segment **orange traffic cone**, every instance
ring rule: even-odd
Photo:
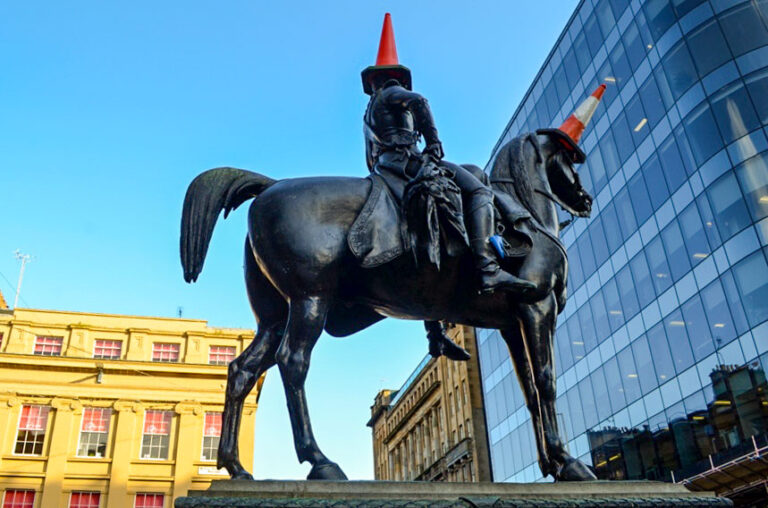
[[[364,92],[369,95],[373,93],[372,80],[381,77],[390,77],[398,80],[403,87],[409,90],[413,89],[410,70],[399,63],[390,13],[386,13],[385,15],[376,62],[375,66],[370,66],[362,71],[362,77]]]
[[[536,132],[541,134],[548,133],[554,135],[565,147],[571,154],[573,161],[577,163],[583,163],[586,158],[586,156],[578,145],[578,143],[587,125],[593,116],[606,88],[606,84],[601,84],[566,120],[558,129],[540,129]]]

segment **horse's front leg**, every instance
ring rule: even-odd
[[[521,323],[519,327],[501,331],[502,336],[507,344],[518,380],[526,401],[526,405],[530,413],[537,447],[540,468],[546,477],[551,468],[543,433],[542,418],[543,414],[540,397],[537,390],[532,362],[528,354]]]
[[[320,450],[313,435],[308,410],[304,386],[310,362],[311,352],[323,329],[329,305],[326,299],[319,297],[306,297],[301,299],[292,299],[289,306],[289,315],[285,333],[277,352],[276,358],[283,382],[293,432],[295,449],[300,462],[309,461],[313,466],[307,479],[346,480],[346,476],[338,465],[329,460]]]
[[[566,450],[560,436],[557,419],[556,400],[556,380],[554,358],[554,334],[557,312],[557,302],[554,293],[550,293],[548,297],[532,305],[520,305],[519,314],[522,323],[523,341],[526,345],[529,354],[541,410],[541,429],[536,431],[542,435],[549,461],[547,470],[542,469],[543,474],[552,474],[556,481],[595,480],[595,476],[586,464],[570,455]]]

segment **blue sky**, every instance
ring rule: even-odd
[[[178,254],[180,209],[190,179],[208,168],[225,165],[247,168],[277,178],[317,175],[366,175],[361,121],[366,102],[360,83],[360,70],[374,62],[384,12],[392,13],[400,61],[412,69],[415,89],[429,98],[448,160],[485,164],[492,148],[575,7],[577,0],[507,1],[370,1],[108,2],[0,2],[0,196],[0,291],[12,302],[19,265],[12,252],[18,248],[34,257],[26,273],[19,307],[172,316],[182,307],[185,317],[206,319],[214,326],[254,327],[242,280],[242,244],[246,229],[246,205],[218,224],[202,276],[194,286],[183,283]],[[309,402],[318,443],[354,479],[373,478],[371,436],[365,425],[374,395],[381,387],[398,387],[427,351],[420,323],[387,320],[349,339],[323,338],[316,347],[308,381]],[[305,478],[310,466],[296,463],[282,390],[277,372],[269,372],[256,421],[256,478]]]

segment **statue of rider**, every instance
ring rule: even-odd
[[[364,92],[371,96],[364,117],[364,123],[367,165],[372,172],[393,174],[407,181],[416,176],[424,163],[424,155],[428,155],[434,162],[448,168],[461,192],[466,206],[465,217],[470,246],[479,278],[479,290],[484,291],[505,290],[515,294],[521,294],[535,288],[534,284],[502,270],[489,240],[495,231],[494,222],[493,195],[491,189],[465,168],[442,160],[444,154],[427,100],[413,90],[410,69],[398,63],[390,15],[386,13],[376,65],[368,67],[361,72]],[[430,352],[434,357],[443,354],[453,359],[466,360],[470,355],[447,338],[440,322],[425,322],[430,344]],[[426,147],[421,151],[417,144],[423,136]]]

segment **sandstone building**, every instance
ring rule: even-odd
[[[376,480],[463,481],[474,482],[491,480],[486,431],[474,329],[458,326],[448,331],[451,338],[470,352],[473,358],[466,362],[454,362],[442,357],[437,359],[426,356],[399,391],[383,390],[377,394],[368,426],[373,429],[374,470]]]

